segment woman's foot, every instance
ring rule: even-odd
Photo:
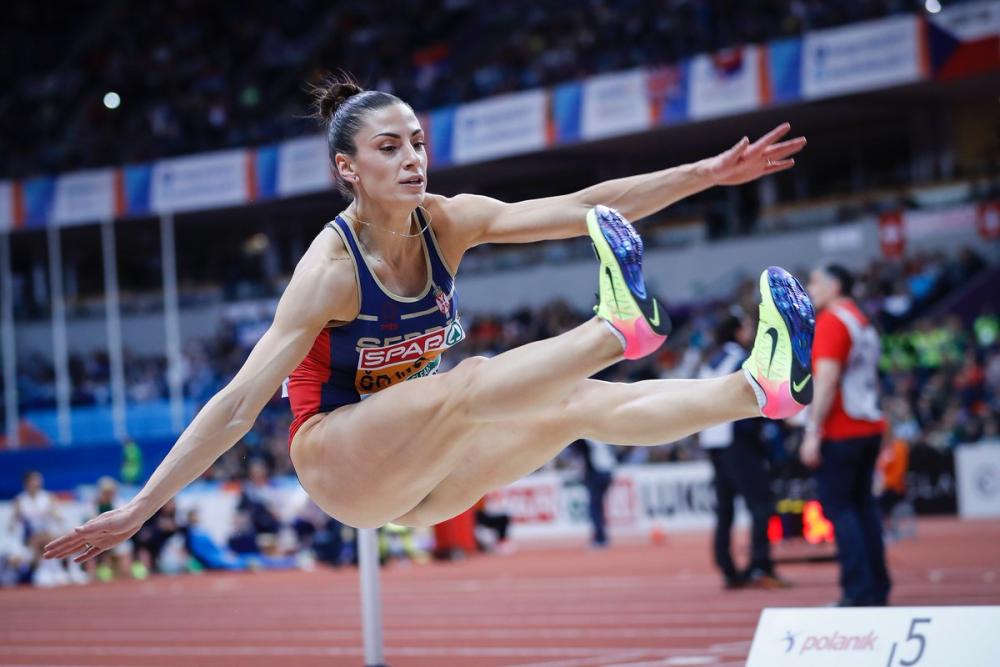
[[[587,226],[597,257],[601,263],[599,281],[599,304],[595,309],[597,316],[607,322],[622,338],[625,359],[637,359],[648,355],[657,350],[667,338],[671,325],[667,313],[647,291],[642,274],[643,242],[632,225],[614,209],[598,205],[587,213]]]
[[[760,275],[761,302],[759,308],[759,325],[752,352],[742,368],[756,395],[762,416],[774,419],[787,418],[799,412],[812,401],[812,384],[811,358],[815,319],[814,308],[801,284],[789,273],[779,267],[770,267]]]

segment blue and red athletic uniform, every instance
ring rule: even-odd
[[[342,213],[327,225],[340,235],[354,263],[360,299],[360,312],[356,319],[346,324],[331,325],[320,333],[306,357],[287,379],[285,387],[293,414],[289,437],[289,446],[299,428],[311,415],[328,412],[344,405],[353,404],[378,391],[411,378],[431,375],[437,371],[442,353],[466,337],[458,316],[454,277],[445,263],[424,211],[418,208],[414,214],[416,227],[422,230],[422,242],[427,270],[427,283],[419,295],[407,298],[395,295],[383,286],[366,262],[353,229]]]

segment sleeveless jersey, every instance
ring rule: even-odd
[[[289,436],[289,446],[300,425],[313,415],[357,402],[382,389],[415,377],[423,377],[436,373],[443,352],[464,339],[465,333],[459,320],[454,278],[445,263],[424,211],[419,208],[414,212],[417,229],[424,229],[421,240],[427,273],[427,281],[421,293],[414,297],[400,297],[384,287],[367,263],[354,231],[342,214],[326,225],[340,235],[354,263],[360,301],[359,316],[349,323],[329,326],[320,333],[306,357],[286,380],[283,394],[289,398],[293,415]]]
[[[880,339],[876,330],[870,323],[863,321],[851,310],[841,305],[836,305],[829,310],[842,322],[848,331],[851,339],[850,352],[841,376],[841,393],[843,410],[852,419],[866,421],[878,421],[882,417],[878,399],[878,365],[881,353]]]

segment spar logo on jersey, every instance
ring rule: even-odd
[[[360,349],[358,367],[356,375],[356,388],[361,396],[369,394],[414,377],[423,377],[435,372],[440,362],[440,356],[443,351],[464,339],[465,333],[459,321],[454,319],[446,328],[439,328],[417,336],[385,346]]]
[[[460,323],[456,320],[450,323],[447,328],[439,328],[419,336],[381,347],[368,348],[360,349],[358,370],[374,370],[390,366],[412,363],[435,352],[439,352],[456,344],[463,339],[465,335]]]

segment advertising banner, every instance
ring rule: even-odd
[[[155,163],[153,167],[150,191],[151,208],[155,213],[189,211],[237,205],[249,201],[252,168],[251,153],[243,148],[169,159]]]
[[[1000,440],[973,445],[963,445],[956,448],[955,459],[958,482],[958,500],[960,516],[964,518],[1000,518]]]
[[[647,89],[647,72],[641,68],[628,71],[590,77],[583,83],[582,122],[582,137],[589,140],[638,132],[650,129],[653,119]]]
[[[121,199],[116,189],[116,169],[96,169],[65,174],[57,178],[51,214],[51,223],[62,226],[92,223],[117,217],[122,211],[118,203]]]
[[[836,609],[796,608],[764,609],[751,646],[747,667],[839,667],[845,665],[856,667],[995,667],[999,656],[995,638],[996,629],[1000,623],[1000,607],[899,607]]]
[[[696,55],[690,62],[688,101],[688,116],[694,120],[721,116],[757,109],[765,103],[763,71],[761,64],[761,49],[755,45],[724,50],[713,54]]]
[[[920,20],[912,14],[861,23],[828,30],[807,33],[804,37],[802,51],[802,94],[807,99],[822,98],[914,82],[924,78],[927,73]]]
[[[713,472],[708,461],[651,465],[621,466],[615,469],[613,483],[605,498],[606,518],[612,535],[646,535],[653,529],[674,530],[704,530],[714,525],[714,491],[712,486]],[[513,537],[519,539],[573,537],[586,537],[590,532],[587,492],[580,481],[570,473],[543,472],[532,475],[489,494],[486,501],[488,511],[511,514]],[[740,521],[746,519],[741,507]]]
[[[319,135],[315,135],[282,142],[278,148],[276,178],[276,194],[280,197],[288,197],[306,193],[323,191],[331,188],[334,182],[326,137]]]
[[[457,165],[540,150],[546,147],[548,95],[545,90],[532,90],[524,92],[495,97],[459,106],[455,113],[452,140],[452,158]]]

